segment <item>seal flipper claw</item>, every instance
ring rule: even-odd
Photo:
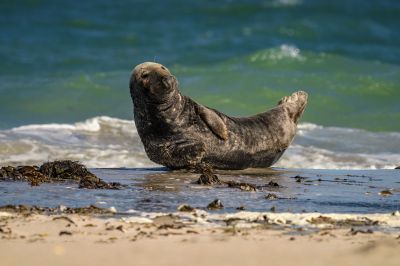
[[[208,109],[203,106],[199,105],[198,108],[198,112],[203,121],[205,122],[212,132],[220,138],[224,140],[228,140],[228,134],[227,127],[225,123],[222,119],[217,113],[210,109]]]

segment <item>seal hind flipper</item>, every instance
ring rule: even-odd
[[[307,104],[307,101],[308,95],[306,92],[302,91],[297,91],[290,95],[291,96],[286,96],[281,99],[277,105],[281,105],[285,104],[285,106],[288,111],[289,115],[296,125],[303,112]]]
[[[225,123],[219,115],[214,111],[207,108],[203,106],[199,105],[198,108],[198,112],[201,118],[207,125],[212,132],[220,138],[224,140],[228,140],[228,132],[227,127]]]

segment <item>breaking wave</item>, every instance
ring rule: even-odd
[[[144,167],[156,165],[147,158],[133,121],[125,120],[104,116],[100,116],[72,124],[48,124],[28,125],[0,131],[0,165],[39,164],[45,161],[60,159],[78,160],[90,167]],[[285,168],[341,169],[376,169],[393,168],[400,164],[400,133],[394,132],[372,132],[358,129],[326,127],[308,123],[299,124],[298,134],[293,143],[281,159],[275,166]]]

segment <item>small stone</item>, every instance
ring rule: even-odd
[[[245,210],[245,206],[242,205],[242,206],[237,207],[236,210]]]
[[[276,211],[276,207],[274,206],[273,205],[270,209],[271,212],[275,212]]]
[[[383,191],[379,192],[379,195],[384,196],[389,196],[393,194],[390,190],[381,190]]]
[[[181,212],[191,212],[195,211],[195,208],[191,206],[186,204],[181,204],[183,205],[178,206],[177,210]]]
[[[268,194],[264,197],[268,200],[275,200],[279,198],[275,195],[276,194],[271,193]]]
[[[400,169],[400,166],[396,167],[394,168],[396,169]]]
[[[65,236],[63,235],[70,236],[73,234],[69,231],[60,231],[59,234],[59,236]]]
[[[125,233],[125,230],[123,229],[123,225],[120,225],[118,226],[114,229],[121,231],[123,233]]]
[[[219,199],[215,199],[215,200],[208,204],[207,209],[213,210],[218,209],[220,209],[224,207],[222,203]]]
[[[275,188],[280,187],[278,183],[273,181],[271,181],[266,185],[269,187],[277,187]]]
[[[225,184],[229,185],[227,186],[233,188],[237,188],[243,191],[256,191],[257,189],[255,185],[247,183],[241,182],[230,181],[226,181]]]
[[[199,178],[196,182],[197,184],[204,185],[208,185],[221,184],[221,182],[217,176],[218,175],[212,174],[208,174],[208,173],[206,174],[201,174]]]
[[[297,175],[298,176],[293,177],[296,181],[296,182],[300,183],[307,178],[301,176]]]
[[[364,230],[351,228],[350,232],[348,233],[351,235],[357,235],[358,233],[365,234],[371,234],[374,232],[370,229]]]

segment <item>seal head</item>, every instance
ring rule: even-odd
[[[140,97],[144,97],[146,102],[158,104],[165,102],[171,99],[174,93],[178,86],[177,80],[170,72],[167,68],[159,64],[150,62],[145,62],[135,67],[132,73],[130,82],[131,94],[134,97],[136,94]]]

